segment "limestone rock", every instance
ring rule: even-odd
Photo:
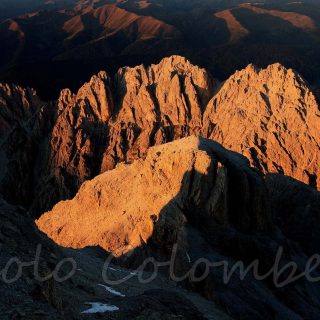
[[[270,213],[268,209],[267,195],[262,178],[250,168],[246,159],[225,149],[215,142],[195,137],[190,137],[175,142],[151,148],[145,160],[139,160],[130,165],[122,165],[83,184],[74,200],[60,202],[49,212],[41,216],[37,223],[39,228],[60,245],[77,248],[98,245],[117,256],[125,254],[149,241],[155,242],[159,247],[170,248],[183,236],[182,231],[187,219],[205,221],[223,226],[232,226],[242,230],[264,230],[270,227]]]
[[[104,155],[102,162],[101,172],[113,168],[118,161],[129,161],[145,155],[147,150],[150,146],[165,143],[183,137],[200,132],[202,124],[202,113],[213,91],[214,81],[205,70],[193,65],[183,57],[173,56],[164,59],[157,65],[153,65],[147,68],[142,65],[134,68],[125,67],[119,70],[115,79],[119,104],[114,119],[110,124],[109,146]]]
[[[53,176],[56,180],[60,190],[65,190],[65,196],[69,197],[73,195],[80,186],[85,180],[94,177],[99,171],[99,161],[96,160],[101,152],[100,148],[104,146],[104,140],[107,133],[107,123],[114,109],[113,97],[111,93],[110,79],[105,72],[100,72],[98,75],[91,78],[90,82],[81,87],[76,95],[72,94],[69,89],[62,91],[57,103],[58,113],[52,131],[49,142],[48,169],[48,175]]]
[[[245,69],[237,72],[224,83],[208,105],[204,114],[203,135],[221,143],[227,148],[241,153],[250,159],[251,163],[264,172],[273,172],[285,174],[315,187],[319,187],[320,134],[318,129],[320,122],[320,110],[315,97],[308,87],[307,83],[295,72],[278,64],[274,64],[264,69],[258,69],[251,65]]]
[[[136,159],[145,158],[148,148],[195,134],[215,140],[227,148],[245,155],[255,167],[265,173],[272,172],[285,174],[319,189],[319,164],[319,106],[313,94],[304,80],[292,70],[288,70],[277,63],[263,70],[258,69],[251,65],[231,77],[224,84],[219,84],[205,70],[193,65],[183,57],[173,56],[163,59],[158,65],[121,68],[113,79],[104,71],[94,76],[75,93],[67,89],[62,91],[57,101],[43,103],[33,90],[7,85],[1,85],[0,126],[1,137],[0,158],[0,190],[7,200],[30,208],[33,215],[37,217],[44,211],[50,210],[57,201],[73,198],[83,182],[115,167],[119,162],[130,163]]]

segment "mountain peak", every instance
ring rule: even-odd
[[[155,65],[151,65],[151,68],[157,68],[167,70],[171,72],[176,71],[182,74],[190,72],[193,69],[200,69],[199,67],[194,65],[186,58],[182,56],[177,55],[173,55],[169,57],[167,57],[162,59],[159,64]]]
[[[204,134],[220,142],[225,146],[246,155],[254,165],[266,172],[275,172],[287,174],[307,183],[319,186],[319,173],[315,166],[319,159],[320,136],[318,132],[320,113],[316,98],[302,77],[291,69],[287,69],[280,64],[273,64],[264,69],[259,69],[251,65],[245,69],[236,73],[225,82],[217,94],[212,99],[208,106],[204,115]]]
[[[150,147],[193,135],[201,135],[221,143],[224,147],[244,155],[250,160],[251,165],[265,173],[272,172],[288,175],[319,189],[320,166],[319,149],[320,144],[319,125],[320,113],[318,104],[307,83],[297,73],[278,64],[274,64],[264,69],[259,69],[252,65],[236,73],[220,85],[207,71],[196,66],[183,57],[173,56],[163,59],[158,65],[121,68],[113,79],[103,71],[94,76],[74,94],[68,89],[62,91],[58,101],[50,103],[43,102],[29,89],[6,85],[2,85],[0,92],[3,103],[0,113],[0,120],[5,132],[10,132],[5,137],[5,159],[16,159],[18,164],[29,158],[25,154],[33,158],[28,161],[37,164],[42,163],[36,177],[24,174],[29,170],[27,163],[19,170],[3,163],[1,176],[0,187],[10,181],[12,188],[3,189],[3,195],[15,198],[15,187],[37,183],[37,189],[44,193],[42,197],[24,194],[23,198],[39,213],[39,208],[49,210],[51,205],[59,200],[72,197],[84,181],[116,167],[121,162],[130,163],[136,159],[145,157]],[[17,152],[10,148],[11,141],[30,141],[23,144],[23,151]],[[22,127],[20,131],[10,133],[13,123],[28,123],[28,132]],[[43,155],[43,159],[36,159],[34,150]],[[45,148],[34,141],[41,141],[50,147]]]
[[[290,75],[294,74],[296,77],[300,77],[295,71],[290,68],[288,69],[280,63],[274,63],[269,65],[265,68],[260,68],[255,65],[251,63],[245,68],[241,70],[236,71],[234,75],[235,76],[244,74],[259,75],[260,73],[265,74],[269,76],[274,76],[274,77],[278,74],[285,75],[289,74]]]

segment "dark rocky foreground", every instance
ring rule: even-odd
[[[26,212],[21,208],[10,205],[1,199],[0,204],[0,215],[1,219],[0,230],[0,268],[2,276],[0,290],[0,319],[132,319],[229,319],[226,315],[210,302],[196,294],[181,288],[161,275],[152,283],[141,285],[136,275],[123,284],[112,287],[126,297],[120,297],[107,291],[101,284],[103,284],[102,272],[104,263],[107,257],[105,252],[97,248],[90,248],[83,250],[64,249],[56,245],[40,232]],[[41,248],[38,263],[24,267],[21,276],[17,281],[7,284],[3,283],[3,278],[10,280],[17,276],[16,262],[11,262],[11,267],[7,271],[6,267],[12,258],[16,258],[25,263],[29,263],[35,260],[37,249],[40,244]],[[82,312],[90,309],[89,301],[109,305],[117,306],[120,310],[103,314],[83,314]],[[58,280],[70,274],[74,265],[64,259],[73,259],[77,265],[75,274],[67,280],[60,283],[52,278],[45,281],[35,279],[34,266],[38,268],[37,274],[42,278],[47,277],[55,271],[59,269],[59,276]],[[111,265],[107,272],[108,277],[114,281],[130,274],[129,270]],[[149,273],[145,273],[145,277],[149,277]]]

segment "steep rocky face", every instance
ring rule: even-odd
[[[42,102],[32,89],[24,89],[18,86],[5,84],[0,84],[0,184],[0,191],[7,200],[16,203],[29,207],[33,198],[33,193],[40,171],[42,156],[45,158],[45,154],[39,154],[40,145],[46,138],[50,132],[51,127],[50,123],[52,116],[51,104]]]
[[[48,140],[49,148],[47,156],[47,163],[42,176],[38,189],[41,195],[33,204],[33,209],[37,211],[43,209],[47,202],[50,206],[53,202],[52,196],[55,202],[67,197],[73,196],[83,182],[88,179],[93,177],[99,173],[100,167],[99,158],[104,146],[106,142],[107,130],[107,123],[111,116],[114,109],[113,97],[111,91],[110,79],[105,72],[101,72],[97,75],[92,77],[90,81],[80,88],[77,94],[73,94],[70,90],[63,90],[55,106],[57,113]]]
[[[40,229],[47,234],[57,243],[64,246],[77,248],[98,245],[117,256],[127,253],[152,240],[160,247],[172,247],[182,235],[182,230],[187,219],[203,220],[223,226],[234,226],[243,231],[267,230],[270,226],[270,214],[268,210],[267,193],[261,177],[250,168],[246,159],[225,149],[215,142],[195,137],[191,137],[150,149],[145,160],[140,160],[130,165],[121,165],[115,169],[98,176],[94,179],[83,184],[74,199],[57,204],[52,211],[41,216],[37,223]]]
[[[253,165],[264,172],[283,173],[318,188],[320,135],[317,129],[319,125],[319,105],[305,82],[299,75],[276,64],[262,70],[251,66],[238,72],[223,84],[219,84],[205,70],[193,65],[183,57],[174,56],[163,59],[158,65],[121,68],[112,80],[105,72],[100,72],[74,94],[68,89],[62,91],[58,100],[50,103],[42,102],[32,90],[2,84],[0,113],[1,133],[1,154],[0,188],[6,199],[32,209],[35,216],[47,210],[60,200],[73,197],[83,182],[115,167],[120,162],[130,163],[135,159],[145,157],[148,148],[194,134],[216,140],[226,147],[245,155]]]
[[[203,69],[194,66],[183,57],[173,56],[162,60],[159,65],[153,65],[148,68],[141,66],[134,68],[121,68],[117,74],[115,81],[118,103],[118,108],[110,127],[109,146],[104,155],[101,168],[101,172],[113,168],[118,161],[130,161],[139,157],[143,157],[150,146],[167,142],[186,136],[200,132],[202,124],[202,113],[213,91],[213,81],[208,73]]]
[[[264,172],[277,172],[293,177],[315,187],[319,187],[319,175],[320,137],[318,128],[320,123],[320,109],[314,96],[303,79],[292,70],[288,70],[278,64],[274,64],[263,70],[258,69],[251,65],[245,69],[236,73],[222,85],[218,92],[209,103],[204,114],[203,134],[207,137],[218,141],[226,147],[243,154],[250,159],[251,163]]]
[[[286,189],[280,187],[284,194],[275,191],[271,198],[270,193],[282,184],[276,179],[270,179],[267,184],[264,177],[249,165],[249,161],[241,155],[225,149],[214,141],[196,137],[189,137],[174,142],[151,148],[144,160],[138,160],[129,165],[121,165],[84,183],[74,199],[58,203],[51,212],[47,212],[36,222],[39,228],[60,245],[77,248],[99,245],[114,255],[119,263],[132,267],[140,265],[147,258],[153,257],[160,261],[168,261],[173,253],[176,261],[172,266],[175,276],[184,276],[200,259],[212,262],[224,261],[231,268],[239,259],[246,266],[258,258],[260,274],[264,274],[272,268],[279,246],[285,250],[279,265],[283,266],[290,261],[297,263],[297,271],[303,272],[307,260],[299,245],[305,248],[305,241],[294,232],[294,228],[285,225],[286,213],[281,211],[280,203],[294,195],[297,182],[293,180]],[[286,319],[315,319],[319,313],[319,289],[317,284],[302,280],[280,289],[276,287],[271,276],[264,281],[255,279],[251,271],[241,282],[238,270],[228,283],[223,282],[223,268],[213,267],[200,283],[190,277],[182,283],[219,305],[231,317],[253,319],[272,319],[277,316]],[[301,197],[306,196],[316,201],[318,193],[307,186],[301,187]],[[204,271],[204,265],[198,264],[196,270],[198,278]],[[319,221],[316,212],[309,210],[310,218]],[[290,213],[297,220],[301,219],[298,211]],[[167,268],[160,268],[160,272],[168,273]],[[316,244],[317,237],[309,239]],[[282,229],[288,237],[283,236]],[[315,210],[316,202],[312,205]]]
[[[100,169],[99,160],[97,163],[96,158],[100,151],[97,146],[103,145],[102,141],[106,133],[106,123],[110,117],[113,109],[113,102],[109,84],[110,80],[105,73],[101,72],[79,90],[77,94],[73,94],[68,90],[63,90],[58,100],[54,102],[42,102],[32,89],[23,89],[18,86],[1,85],[0,97],[1,151],[1,165],[0,186],[2,194],[11,202],[20,204],[37,212],[50,208],[52,204],[75,193],[83,181],[96,175]]]

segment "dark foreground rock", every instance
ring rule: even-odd
[[[198,295],[180,288],[173,283],[160,276],[151,283],[142,285],[135,276],[119,286],[113,286],[113,290],[121,294],[121,296],[109,292],[102,286],[104,282],[102,276],[103,267],[107,254],[98,249],[91,248],[81,251],[60,248],[52,242],[38,230],[32,220],[22,208],[12,206],[0,199],[0,270],[1,274],[0,297],[0,319],[122,319],[229,319],[212,304]],[[83,312],[91,309],[92,303],[118,307],[118,311],[88,314]],[[112,266],[108,270],[108,276],[114,280],[129,274],[128,270]],[[36,259],[37,274],[42,278],[47,277],[58,269],[60,278],[55,279],[51,278],[46,281],[35,278],[34,265],[29,263]],[[13,261],[13,258],[30,265],[22,268],[21,276],[15,281],[6,284],[4,280],[13,280],[17,275],[17,260]],[[73,266],[64,259],[72,259],[76,265],[76,270],[72,277],[62,282],[58,281],[63,277],[70,275]],[[41,251],[38,260],[36,252],[41,244]]]

